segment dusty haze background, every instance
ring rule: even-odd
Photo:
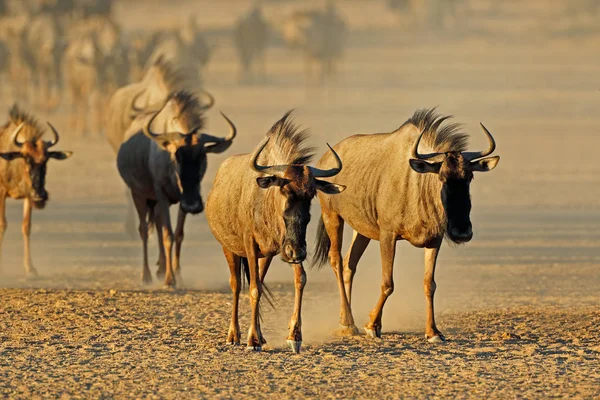
[[[338,10],[349,25],[348,47],[336,78],[321,88],[305,80],[302,56],[274,40],[267,53],[267,83],[241,86],[237,81],[238,63],[230,36],[233,22],[250,7],[251,1],[121,1],[115,17],[126,31],[173,27],[193,12],[217,50],[204,75],[205,87],[216,97],[216,107],[208,113],[209,128],[218,132],[226,129],[216,110],[226,111],[240,131],[228,153],[211,157],[201,193],[206,199],[219,164],[229,155],[250,152],[275,121],[293,107],[298,122],[312,131],[311,141],[323,155],[326,141],[333,144],[355,133],[392,132],[419,108],[437,106],[440,113],[453,114],[471,135],[473,150],[486,145],[478,124],[481,120],[495,136],[501,161],[494,172],[477,175],[472,187],[474,240],[460,248],[444,245],[437,267],[436,311],[440,328],[451,341],[437,348],[424,342],[425,306],[422,288],[423,252],[399,242],[395,266],[395,291],[385,307],[381,344],[364,339],[335,339],[339,303],[332,269],[309,270],[303,314],[305,353],[295,358],[283,347],[291,309],[293,274],[286,264],[275,260],[266,280],[276,291],[280,307],[269,313],[263,329],[271,348],[258,355],[224,347],[230,312],[229,272],[219,246],[210,234],[204,215],[188,218],[182,258],[184,291],[163,292],[159,282],[152,290],[141,286],[141,242],[127,239],[121,226],[125,215],[124,187],[116,169],[114,155],[102,135],[91,135],[79,142],[67,131],[66,100],[56,114],[45,115],[62,133],[60,149],[76,152],[68,162],[51,162],[46,183],[52,199],[45,210],[33,214],[32,252],[40,278],[27,281],[22,269],[21,202],[7,201],[8,228],[3,247],[4,275],[0,278],[3,294],[0,355],[15,357],[2,366],[1,382],[22,382],[24,388],[11,384],[12,395],[76,393],[87,389],[91,395],[134,394],[149,396],[263,394],[360,397],[441,395],[454,396],[597,397],[599,384],[598,303],[600,299],[600,164],[597,160],[600,86],[599,18],[567,1],[467,1],[469,13],[458,15],[445,32],[388,10],[383,1],[338,0]],[[353,308],[358,327],[362,327],[378,297],[381,276],[378,243],[373,241],[358,267]],[[322,1],[263,2],[265,17],[272,22],[299,8],[322,7]],[[90,373],[66,388],[59,381],[78,375],[71,366]],[[308,239],[312,246],[319,207],[315,199]],[[45,356],[34,353],[36,342],[40,349],[63,348]],[[148,323],[148,336],[132,337],[133,326],[143,331]],[[247,298],[243,299],[243,333],[247,327]],[[98,337],[91,321],[106,321]],[[2,96],[0,109],[7,110],[12,100]],[[42,364],[38,373],[25,372],[31,364]],[[97,315],[76,319],[92,307]],[[76,363],[86,353],[90,363]],[[84,387],[86,380],[104,383]],[[151,258],[157,255],[153,236]]]

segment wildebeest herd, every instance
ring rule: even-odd
[[[330,263],[338,281],[340,300],[340,325],[345,334],[357,334],[351,310],[352,283],[358,262],[371,240],[379,240],[382,260],[381,295],[364,330],[371,337],[381,337],[383,305],[394,290],[392,273],[396,242],[402,239],[426,251],[424,289],[427,302],[426,338],[433,342],[446,340],[436,326],[434,316],[435,270],[437,257],[444,238],[459,244],[472,239],[470,187],[474,172],[492,171],[500,157],[489,157],[497,147],[491,133],[481,125],[490,145],[483,151],[467,151],[467,136],[458,124],[447,123],[448,116],[441,116],[432,108],[418,110],[394,132],[351,136],[334,146],[313,166],[309,166],[316,153],[306,144],[309,134],[294,121],[291,110],[272,126],[265,138],[246,154],[231,156],[221,164],[206,202],[206,217],[211,231],[221,247],[230,270],[230,284],[233,295],[232,316],[226,342],[234,344],[241,342],[237,308],[244,279],[248,281],[252,315],[247,340],[247,346],[259,351],[266,341],[261,332],[260,305],[262,295],[270,295],[263,283],[273,257],[278,255],[294,269],[295,301],[287,341],[294,352],[299,353],[302,341],[301,299],[307,279],[303,264],[308,254],[306,235],[312,199],[317,195],[322,207],[313,265]],[[207,168],[208,154],[225,152],[236,138],[238,128],[228,116],[221,114],[230,129],[224,136],[205,132],[206,113],[216,101],[202,87],[199,70],[209,59],[210,48],[192,18],[180,32],[160,32],[138,42],[124,43],[117,25],[110,19],[110,1],[45,3],[20,32],[16,27],[11,32],[19,44],[20,54],[8,45],[8,75],[26,65],[43,107],[53,108],[59,100],[61,85],[68,86],[73,100],[72,123],[80,133],[88,131],[86,99],[95,94],[99,125],[116,154],[116,164],[137,214],[137,229],[143,245],[143,283],[152,282],[148,256],[148,238],[154,229],[158,240],[159,255],[157,275],[171,288],[181,279],[180,259],[186,216],[205,211],[199,187]],[[48,122],[48,132],[36,119],[16,105],[9,111],[9,120],[0,130],[0,207],[3,215],[5,198],[24,199],[25,271],[35,275],[29,252],[31,208],[43,208],[49,196],[45,189],[46,162],[51,158],[65,160],[72,153],[51,150],[59,141],[59,131]],[[323,76],[330,74],[343,46],[342,33],[345,27],[331,2],[324,11],[294,13],[283,37],[304,50],[308,59],[323,62]],[[245,80],[251,75],[252,65],[264,56],[269,28],[258,7],[239,20],[235,33]],[[343,228],[346,221],[354,231],[351,246],[344,259],[341,255]],[[26,102],[25,83],[11,76],[12,96]],[[174,230],[169,214],[170,205],[178,205],[178,215]],[[89,21],[84,32],[78,32],[76,13]],[[2,235],[7,225],[3,216],[1,227]],[[49,132],[51,140],[42,140]]]

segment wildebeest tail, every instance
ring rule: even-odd
[[[249,288],[250,284],[250,273],[248,259],[244,257],[241,257],[242,272],[246,280],[242,279],[242,288],[244,288],[245,283]],[[276,303],[272,293],[266,284],[262,283],[263,292],[263,296],[269,304],[271,308],[276,309]]]
[[[331,245],[330,239],[326,231],[322,216],[319,220],[316,239],[315,244],[315,248],[313,257],[310,266],[312,268],[316,267],[319,268],[323,266],[328,261],[328,257]]]

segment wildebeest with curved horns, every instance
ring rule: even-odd
[[[262,283],[273,257],[281,252],[283,261],[293,265],[295,277],[295,305],[289,328],[288,343],[295,353],[299,353],[302,339],[301,328],[301,305],[306,276],[302,263],[306,257],[306,231],[310,218],[311,201],[317,191],[329,194],[336,194],[344,190],[343,186],[325,182],[320,178],[336,176],[342,168],[342,162],[332,150],[335,166],[327,170],[306,166],[313,156],[312,149],[303,145],[309,133],[298,128],[290,117],[291,110],[269,130],[264,140],[253,153],[233,156],[224,161],[218,171],[207,201],[206,216],[213,235],[221,244],[230,269],[230,283],[234,298],[231,323],[226,341],[232,344],[240,342],[238,315],[238,306],[241,281],[241,266],[243,262],[249,282],[250,298],[252,310],[251,324],[248,334],[248,347],[260,351],[265,342],[260,329],[259,312],[259,303],[262,293]]]
[[[229,147],[236,135],[236,129],[233,123],[222,113],[230,128],[229,134],[223,138],[200,132],[204,125],[200,104],[197,98],[188,92],[180,91],[171,95],[159,110],[138,116],[127,134],[128,139],[121,145],[117,157],[117,166],[121,176],[129,188],[139,217],[139,230],[143,245],[144,258],[143,281],[148,284],[152,280],[148,266],[147,245],[149,225],[155,215],[159,241],[160,258],[165,260],[165,286],[175,286],[175,274],[180,272],[180,252],[183,239],[185,218],[187,213],[197,214],[203,211],[203,205],[200,193],[200,184],[206,170],[208,153],[221,153]],[[170,205],[180,203],[176,230],[173,234],[169,213]],[[174,238],[176,247],[174,259],[172,259],[172,246]],[[160,125],[160,133],[154,133]]]
[[[334,148],[344,160],[344,169],[337,178],[350,188],[341,196],[319,196],[322,208],[322,216],[318,230],[314,264],[325,264],[328,256],[338,281],[341,305],[340,322],[343,334],[357,334],[351,310],[352,281],[360,258],[371,240],[379,240],[382,260],[382,281],[380,298],[365,327],[367,334],[373,337],[381,337],[382,311],[387,298],[393,291],[393,265],[397,240],[405,240],[417,247],[425,249],[425,266],[424,289],[427,302],[426,338],[433,342],[446,340],[435,324],[433,303],[436,286],[434,278],[437,257],[444,237],[455,243],[467,242],[472,239],[470,187],[474,172],[485,172],[493,169],[499,161],[499,156],[485,158],[495,150],[495,142],[488,130],[481,125],[489,141],[489,149],[479,152],[466,152],[467,135],[460,131],[460,125],[442,123],[450,117],[440,117],[433,108],[418,111],[398,129],[391,133],[352,136],[337,144]],[[354,229],[351,246],[342,263],[341,252],[344,221]],[[325,165],[331,163],[331,156],[325,155],[317,165]]]
[[[109,102],[106,118],[105,136],[116,154],[124,141],[128,130],[131,126],[134,119],[143,112],[155,111],[161,107],[168,98],[170,94],[181,90],[192,91],[206,98],[206,103],[193,107],[196,111],[202,114],[214,105],[214,98],[200,88],[200,82],[195,69],[169,62],[160,57],[147,71],[142,81],[130,84],[120,88],[114,93]],[[126,232],[132,237],[137,237],[137,233],[133,205],[129,204],[125,225]]]
[[[6,229],[5,202],[7,197],[24,200],[24,211],[22,229],[24,240],[24,265],[27,275],[35,275],[36,271],[31,261],[29,240],[30,235],[32,207],[43,209],[48,199],[48,193],[45,188],[45,182],[47,163],[49,159],[63,160],[71,156],[73,152],[52,151],[51,148],[59,142],[59,132],[48,122],[52,135],[52,139],[48,141],[42,140],[46,131],[35,118],[21,110],[17,105],[13,105],[9,113],[9,122],[0,128],[0,192],[0,246]]]

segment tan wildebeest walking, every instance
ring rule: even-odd
[[[53,138],[49,141],[41,140],[46,131],[34,118],[21,110],[16,105],[11,108],[9,115],[9,122],[0,128],[0,182],[0,246],[6,229],[5,202],[7,197],[24,200],[22,231],[24,239],[24,265],[27,275],[37,275],[31,260],[29,239],[30,239],[32,207],[43,209],[48,199],[48,194],[45,188],[45,179],[48,160],[52,158],[59,160],[63,160],[71,156],[72,152],[51,151],[50,149],[58,143],[59,135],[55,128],[48,122]]]
[[[221,244],[230,269],[230,283],[233,294],[232,317],[227,339],[227,343],[236,344],[240,342],[240,333],[238,319],[238,306],[241,283],[241,263],[244,267],[249,284],[252,315],[247,344],[249,348],[260,351],[265,341],[260,329],[259,304],[263,289],[262,283],[273,257],[281,252],[283,261],[293,265],[295,277],[295,305],[289,328],[288,343],[297,354],[300,350],[302,340],[301,325],[301,305],[306,276],[302,263],[306,257],[306,231],[310,218],[311,201],[318,191],[329,194],[338,194],[345,187],[323,181],[317,178],[334,177],[342,169],[342,162],[332,150],[336,166],[327,170],[306,166],[313,156],[312,149],[304,146],[308,133],[299,129],[293,122],[289,112],[271,128],[264,140],[253,153],[233,156],[224,161],[220,167],[207,200],[206,217],[214,236]]]
[[[338,281],[341,304],[340,324],[343,333],[357,334],[351,310],[352,283],[358,262],[371,240],[379,240],[382,263],[382,281],[380,298],[365,327],[366,333],[373,337],[381,337],[383,306],[393,290],[393,265],[397,240],[406,240],[414,246],[425,249],[425,268],[424,289],[427,302],[426,337],[432,342],[445,340],[434,321],[434,295],[436,287],[434,276],[437,258],[444,236],[454,243],[464,243],[472,239],[470,187],[474,172],[485,172],[493,169],[499,161],[499,156],[484,158],[495,150],[495,143],[491,134],[482,126],[489,141],[489,149],[481,152],[466,152],[467,137],[457,124],[441,125],[448,117],[439,117],[432,108],[418,111],[398,129],[391,133],[351,136],[334,147],[344,160],[344,169],[337,179],[349,187],[341,196],[319,196],[322,208],[322,217],[319,225],[314,264],[322,265],[329,259]],[[344,221],[354,229],[351,246],[342,263],[341,252]],[[319,165],[329,165],[331,157],[326,155],[319,161]]]
[[[199,132],[204,127],[203,109],[197,97],[185,91],[173,93],[158,111],[142,114],[135,120],[117,154],[117,164],[120,175],[131,191],[131,195],[139,217],[139,231],[143,244],[143,280],[146,284],[152,281],[148,265],[147,246],[149,226],[156,221],[159,243],[160,259],[165,261],[164,271],[160,268],[158,273],[165,272],[165,286],[175,286],[175,275],[180,273],[180,253],[183,240],[185,219],[188,213],[195,214],[202,212],[203,205],[199,187],[207,167],[207,153],[220,153],[228,149],[236,135],[236,129],[232,122],[222,113],[230,128],[229,135],[223,138]],[[176,229],[173,234],[169,212],[170,205],[180,203]],[[172,245],[175,240],[175,255],[172,259]],[[160,129],[160,133],[154,133],[156,129]]]

